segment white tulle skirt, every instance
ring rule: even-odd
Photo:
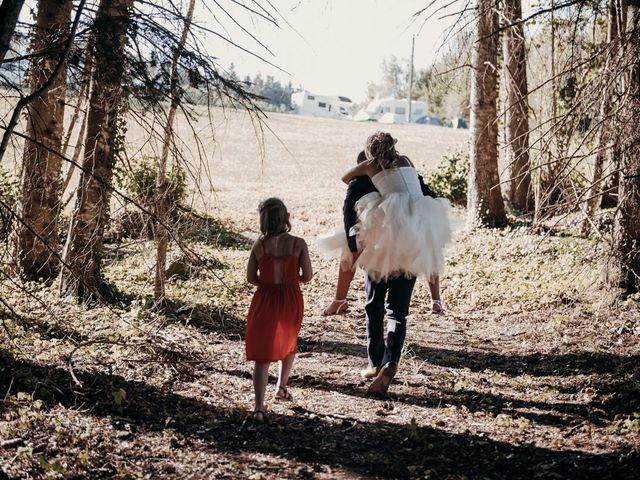
[[[449,217],[451,207],[449,201],[443,198],[434,198],[406,193],[393,193],[381,195],[375,191],[361,198],[354,206],[359,220],[353,229],[358,239],[359,247],[362,251],[355,265],[365,270],[373,280],[379,281],[402,274],[409,276],[423,276],[427,278],[441,274],[444,268],[444,247],[451,240],[452,232]]]
[[[344,271],[355,269],[355,265],[353,263],[353,256],[348,246],[347,239],[344,228],[342,227],[337,227],[332,231],[317,237],[315,242],[317,247],[320,252],[327,257],[340,259],[340,268]]]

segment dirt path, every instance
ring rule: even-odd
[[[220,247],[214,235],[192,245],[205,255],[219,259],[225,268],[200,271],[169,286],[176,307],[172,315],[157,315],[144,307],[152,261],[152,244],[125,242],[109,261],[108,276],[130,300],[114,309],[86,309],[57,302],[54,288],[36,294],[54,306],[55,316],[28,299],[19,299],[20,311],[30,312],[24,324],[7,324],[13,346],[0,351],[0,391],[7,394],[0,406],[0,478],[75,478],[402,478],[429,479],[636,478],[640,467],[640,360],[638,301],[616,302],[603,281],[607,259],[603,245],[570,236],[540,236],[524,228],[510,231],[459,233],[442,282],[447,314],[431,316],[427,285],[420,280],[416,288],[401,367],[388,400],[367,399],[359,371],[366,363],[362,279],[357,277],[350,295],[352,310],[344,316],[325,318],[319,312],[332,295],[337,264],[312,254],[317,277],[304,289],[306,309],[292,384],[293,403],[269,402],[271,424],[259,427],[243,421],[252,407],[251,365],[244,362],[244,318],[252,292],[243,279],[248,246]],[[282,196],[292,210],[294,230],[309,239],[338,221],[344,187],[336,179],[374,125],[275,115],[270,123],[293,155],[269,137],[261,165],[247,119],[236,115],[209,150],[215,198],[205,188],[204,203],[250,238],[256,233],[256,203],[267,195]],[[400,138],[399,148],[426,170],[447,149],[465,141],[465,133],[420,126],[395,126],[389,129]]]

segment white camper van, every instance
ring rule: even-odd
[[[342,96],[329,96],[316,94],[303,90],[292,94],[292,103],[294,107],[294,113],[304,115],[320,117],[339,118],[351,118],[349,110],[352,106],[352,102],[349,98]]]
[[[357,121],[378,121],[384,123],[406,123],[409,106],[408,101],[404,99],[384,98],[386,99],[377,99],[370,102],[364,109],[359,111],[353,118]],[[427,113],[427,103],[423,101],[411,101],[411,122],[413,123],[418,118]]]

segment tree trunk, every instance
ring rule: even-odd
[[[85,61],[86,63],[83,73],[83,78],[77,100],[77,104],[71,119],[64,141],[62,148],[63,155],[66,155],[74,128],[81,114],[82,118],[80,129],[77,136],[73,155],[67,169],[61,189],[61,197],[62,209],[65,209],[74,196],[74,192],[70,193],[66,200],[64,197],[71,181],[82,149],[81,144],[84,140],[86,132],[88,117],[88,110],[87,105],[92,88],[91,83],[93,68],[93,60],[91,56],[94,49],[93,47],[88,47]]]
[[[508,170],[509,180],[507,184],[509,201],[513,210],[522,213],[530,213],[534,206],[531,188],[529,141],[527,62],[523,24],[519,23],[506,29],[504,36],[504,59],[506,86],[505,118],[506,162]],[[507,23],[512,24],[522,20],[521,0],[505,0],[505,19]]]
[[[625,57],[627,88],[627,104],[624,110],[622,144],[619,209],[618,220],[619,230],[617,240],[617,251],[621,269],[621,285],[627,294],[637,293],[640,285],[640,214],[640,146],[640,0],[628,0],[626,30],[624,34],[625,48]]]
[[[546,209],[557,201],[559,195],[558,178],[563,165],[560,159],[564,151],[561,129],[554,129],[550,132],[552,137],[541,146],[546,158],[539,158],[542,164],[538,167],[534,217],[533,224],[539,224],[544,217]],[[558,117],[558,82],[556,64],[556,19],[555,14],[556,0],[550,0],[550,48],[551,58],[549,59],[550,73],[551,115],[550,121],[556,122]]]
[[[168,158],[173,132],[173,125],[180,99],[178,68],[178,63],[181,51],[184,47],[191,24],[196,0],[190,0],[184,23],[182,34],[173,55],[171,67],[171,101],[164,133],[163,146],[159,163],[156,185],[158,228],[157,258],[154,291],[154,297],[156,305],[161,306],[164,302],[165,297],[166,269],[166,261],[169,238],[169,234],[166,227],[169,221],[170,211],[173,206],[169,204],[170,200],[170,193],[166,178]]]
[[[611,147],[609,166],[604,185],[602,190],[600,206],[601,209],[614,208],[618,206],[619,188],[620,149],[620,140],[618,134],[612,139],[612,149]]]
[[[608,118],[611,107],[611,90],[612,86],[611,65],[617,53],[618,35],[619,31],[618,26],[617,0],[609,0],[608,29],[607,39],[608,45],[603,74],[603,87],[599,113],[600,129],[597,141],[597,150],[594,162],[594,168],[591,183],[586,202],[586,217],[582,225],[582,232],[585,236],[590,232],[594,217],[601,200],[604,168],[606,158],[610,157],[611,131],[610,119]]]
[[[501,194],[498,166],[497,85],[498,41],[497,29],[498,25],[497,3],[493,0],[478,0],[476,7],[476,31],[472,62],[473,74],[471,93],[471,143],[468,197],[468,220],[471,225],[501,226],[506,224],[504,204]]]
[[[10,43],[24,2],[24,0],[3,0],[0,6],[0,64],[4,61],[5,56],[10,47]]]
[[[63,67],[50,85],[28,105],[27,135],[30,139],[25,141],[20,195],[17,209],[22,221],[17,224],[14,241],[17,253],[18,270],[23,277],[33,280],[41,279],[50,280],[57,276],[59,269],[59,259],[51,253],[59,251],[59,240],[58,221],[60,206],[61,145],[62,141],[66,92],[66,68]],[[31,92],[39,91],[53,74],[63,52],[62,45],[70,33],[70,20],[73,4],[72,0],[39,0],[38,5],[32,52],[44,51],[48,52],[33,61],[30,74]]]
[[[65,156],[69,146],[73,132],[83,111],[84,111],[82,126],[86,117],[86,103],[88,102],[91,89],[91,80],[93,65],[93,60],[91,56],[93,47],[89,47],[86,49],[85,60],[85,65],[83,69],[81,85],[77,97],[77,102],[75,107],[67,130],[65,134],[62,149],[63,156]],[[76,149],[78,149],[79,143],[84,139],[80,132],[76,143]]]
[[[104,230],[108,220],[115,155],[114,149],[116,137],[118,112],[122,94],[121,84],[124,71],[124,59],[125,36],[130,21],[129,12],[134,0],[101,0],[99,5],[94,24],[95,34],[95,51],[93,55],[95,63],[87,124],[87,134],[75,206],[70,224],[64,255],[66,267],[62,274],[61,293],[75,295],[82,299],[103,295],[108,292],[101,275],[101,260]]]

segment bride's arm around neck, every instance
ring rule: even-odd
[[[343,174],[341,178],[344,183],[348,184],[353,178],[358,176],[367,175],[370,177],[374,176],[380,170],[375,160],[368,160],[357,165],[353,167]]]

